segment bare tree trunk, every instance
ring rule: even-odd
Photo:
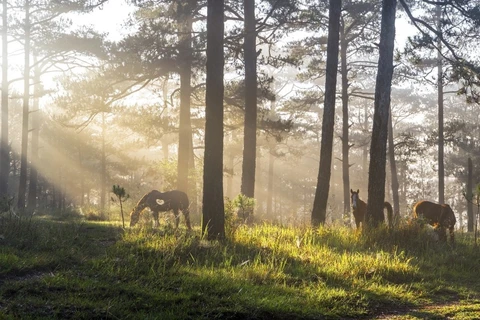
[[[189,190],[189,170],[190,148],[190,142],[192,138],[190,106],[191,100],[192,46],[192,35],[193,11],[196,1],[189,0],[182,6],[178,5],[180,12],[180,29],[182,34],[181,38],[179,55],[180,55],[182,62],[180,69],[180,99],[179,134],[178,160],[177,171],[177,189],[184,191],[188,194]]]
[[[168,160],[169,158],[169,144],[166,140],[162,140],[162,144],[163,158],[164,160]]]
[[[245,72],[245,110],[244,133],[244,142],[243,153],[242,172],[241,193],[246,196],[252,198],[255,196],[256,151],[257,146],[256,142],[257,120],[257,74],[256,33],[255,4],[255,0],[244,0],[245,31],[244,48]],[[247,212],[247,222],[250,212]]]
[[[37,167],[39,163],[39,142],[40,120],[40,116],[39,101],[42,89],[41,90],[40,75],[40,69],[37,63],[37,58],[34,54],[34,81],[35,95],[33,101],[33,109],[31,112],[32,117],[31,142],[31,150],[30,173],[28,196],[27,207],[28,212],[33,212],[37,205],[38,179],[38,172]]]
[[[102,126],[101,131],[102,129],[101,138],[101,159],[100,186],[101,190],[100,191],[100,210],[102,214],[104,213],[106,204],[106,179],[107,175],[106,168],[106,141],[105,143],[106,135],[106,131],[105,114],[103,111],[102,116]]]
[[[3,10],[2,15],[3,26],[2,31],[2,87],[1,100],[2,108],[1,131],[0,154],[0,197],[8,197],[8,184],[10,169],[10,162],[8,128],[9,123],[8,118],[9,111],[8,106],[8,92],[9,88],[8,81],[8,16],[7,12],[8,6],[7,1],[3,1],[2,6]]]
[[[233,194],[233,187],[234,167],[234,162],[235,156],[233,152],[234,151],[232,151],[228,153],[227,160],[228,162],[226,167],[228,168],[228,175],[226,181],[227,185],[226,190],[226,194],[229,199],[233,199],[234,195]],[[233,130],[230,139],[231,143],[234,143]]]
[[[269,155],[268,179],[267,202],[267,215],[270,219],[272,216],[273,209],[272,205],[273,199],[274,177],[274,164],[275,158],[273,154],[272,155],[273,150],[270,150]]]
[[[342,86],[342,113],[343,117],[342,126],[342,165],[343,187],[343,196],[344,216],[350,216],[350,187],[349,166],[350,168],[349,159],[349,151],[351,146],[349,144],[349,126],[348,121],[349,117],[348,106],[349,99],[348,92],[349,83],[348,79],[347,58],[347,41],[345,37],[345,26],[342,20],[340,32],[340,50],[341,64]]]
[[[473,201],[473,185],[472,162],[471,158],[468,158],[468,168],[467,189],[467,231],[469,232],[473,232],[474,230],[474,222]]]
[[[366,221],[368,225],[376,226],[385,221],[384,212],[385,185],[386,165],[386,149],[388,133],[388,125],[390,104],[391,84],[393,69],[393,56],[395,33],[395,22],[396,0],[383,0],[380,41],[379,50],[379,59],[377,76],[376,81],[373,126],[370,153],[369,178],[368,185],[368,204]]]
[[[362,158],[363,180],[364,181],[368,181],[368,145],[366,142],[363,148]],[[365,103],[364,110],[364,124],[363,128],[364,132],[369,132],[368,119],[368,107]]]
[[[437,76],[438,110],[438,178],[439,179],[438,186],[438,200],[440,204],[444,204],[444,113],[443,80],[443,62],[441,53],[442,47],[442,43],[440,37],[437,41],[438,52],[437,53]],[[441,33],[442,6],[438,4],[436,8],[437,22],[437,32]]]
[[[328,33],[327,58],[325,88],[324,113],[323,115],[321,144],[320,161],[316,192],[312,211],[311,222],[313,227],[317,227],[321,224],[325,223],[326,217],[326,211],[330,185],[331,168],[333,143],[333,136],[335,109],[336,83],[337,79],[338,58],[339,48],[339,31],[341,8],[342,0],[329,0],[329,26]]]
[[[393,135],[393,121],[392,117],[391,108],[390,109],[390,113],[388,127],[388,150],[390,166],[391,178],[391,186],[393,203],[394,215],[396,221],[399,217],[400,213],[399,194],[399,184],[398,180],[396,163],[395,158],[394,142]]]
[[[27,164],[28,141],[29,117],[30,80],[30,0],[25,0],[25,21],[24,32],[25,39],[24,48],[25,52],[24,69],[24,87],[23,104],[22,127],[21,150],[20,181],[19,179],[18,209],[22,211],[25,209],[27,178],[27,170],[28,162]]]
[[[82,207],[84,206],[85,190],[85,178],[83,160],[82,152],[79,148],[78,153],[78,159],[80,171],[80,194],[79,192],[80,200],[80,206]]]
[[[202,232],[207,234],[207,239],[212,240],[225,238],[225,220],[223,186],[223,147],[224,127],[223,123],[224,113],[223,101],[224,91],[224,85],[223,81],[224,71],[224,0],[208,0],[207,5],[207,47],[206,80],[205,145],[203,187],[203,209]]]

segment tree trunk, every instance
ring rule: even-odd
[[[363,178],[363,181],[368,181],[368,145],[369,144],[365,143],[362,154],[362,168],[363,170],[362,174]],[[367,104],[365,104],[364,109],[364,124],[363,128],[364,132],[369,132],[368,117],[368,108]]]
[[[41,95],[40,70],[39,66],[37,64],[37,59],[34,54],[34,62],[35,66],[34,71],[34,81],[35,95],[33,101],[32,121],[31,138],[31,150],[30,173],[28,196],[27,207],[28,212],[34,212],[37,205],[38,177],[38,172],[37,168],[39,163],[39,142],[40,120],[39,100]]]
[[[106,145],[105,141],[106,137],[106,131],[105,114],[106,113],[102,112],[102,116],[101,141],[101,159],[100,186],[101,190],[100,191],[100,210],[102,214],[104,214],[106,203],[106,179],[107,175],[106,168]]]
[[[348,106],[349,99],[348,92],[349,83],[348,80],[347,57],[347,41],[345,37],[345,26],[342,22],[340,32],[340,50],[341,64],[342,86],[342,113],[343,117],[342,126],[342,166],[343,188],[343,192],[344,216],[350,216],[350,197],[349,156],[349,151],[350,147],[349,142],[349,126],[348,121],[349,117]]]
[[[255,0],[244,0],[245,31],[244,46],[245,76],[245,110],[244,133],[244,142],[243,153],[242,172],[241,193],[250,198],[254,198],[255,184],[256,158],[257,103],[257,73],[256,66],[257,62],[256,45],[256,35],[255,4]],[[249,211],[246,217],[248,221]]]
[[[472,162],[471,158],[468,158],[468,168],[467,189],[467,228],[468,232],[473,232],[474,230],[474,222],[473,199],[473,185]]]
[[[393,121],[390,107],[390,113],[388,125],[388,146],[390,167],[391,177],[391,186],[393,203],[394,215],[394,221],[399,219],[400,214],[399,188],[399,183],[398,178],[395,158],[393,132]],[[391,223],[393,222],[388,222]]]
[[[180,69],[180,99],[179,134],[178,160],[177,171],[177,188],[189,194],[189,169],[190,147],[190,143],[192,132],[191,128],[190,109],[191,95],[192,51],[192,23],[193,19],[192,15],[193,9],[191,5],[197,3],[190,0],[185,2],[183,6],[179,5],[181,8],[179,23],[182,36],[181,35],[180,50],[179,55],[182,62]]]
[[[322,125],[321,150],[320,155],[320,163],[316,190],[311,219],[312,226],[317,227],[321,224],[325,223],[326,217],[326,210],[330,184],[333,136],[335,109],[336,84],[337,76],[339,45],[339,29],[341,9],[341,0],[329,0],[329,26],[328,33],[327,56],[324,109]]]
[[[205,143],[203,187],[203,209],[202,232],[207,234],[207,240],[223,239],[225,236],[225,219],[223,189],[223,141],[224,133],[223,121],[224,115],[223,110],[224,82],[223,84],[224,62],[224,0],[208,0],[207,17],[207,45],[206,82]]]
[[[3,26],[2,31],[2,89],[1,98],[2,110],[0,146],[0,197],[8,197],[8,184],[10,169],[10,164],[8,128],[8,116],[9,112],[8,107],[8,91],[9,89],[8,82],[8,26],[7,1],[3,1],[2,6],[3,10],[2,15]]]
[[[441,53],[442,45],[440,38],[437,41],[438,50],[437,55],[437,82],[438,104],[438,180],[439,178],[438,187],[438,200],[440,204],[444,204],[444,116],[443,83],[443,62]],[[441,33],[442,6],[438,5],[436,9],[437,21],[437,32]]]
[[[379,59],[377,76],[376,81],[373,124],[371,145],[370,150],[370,158],[368,188],[368,204],[366,221],[368,225],[376,226],[385,221],[384,214],[385,182],[386,168],[386,150],[388,131],[388,126],[390,103],[391,85],[393,70],[393,56],[395,33],[395,22],[396,0],[383,0],[380,41],[379,50]]]
[[[226,181],[227,184],[226,189],[226,196],[231,200],[234,196],[233,192],[233,188],[234,168],[234,162],[235,156],[232,150],[228,154],[227,159],[227,163],[226,167],[228,168],[228,175]],[[232,144],[234,143],[233,130],[231,135],[230,140]]]
[[[274,177],[274,164],[275,158],[273,154],[273,150],[270,150],[269,155],[268,179],[267,202],[267,207],[266,209],[268,218],[272,218],[273,208],[272,204],[273,200]]]
[[[20,180],[19,179],[18,209],[22,212],[25,208],[27,177],[27,164],[28,140],[29,118],[29,109],[30,87],[30,0],[25,0],[25,22],[24,33],[25,39],[24,48],[25,52],[24,67],[24,88],[23,103],[22,126],[21,151]]]

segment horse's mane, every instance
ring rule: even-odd
[[[154,204],[151,203],[152,198],[153,200],[154,198],[156,203],[156,197],[152,197],[152,195],[159,194],[160,192],[156,190],[152,190],[144,195],[137,203],[133,210],[133,212],[144,209],[146,207],[150,207]]]

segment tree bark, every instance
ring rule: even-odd
[[[386,167],[386,150],[388,131],[388,125],[390,104],[391,84],[393,72],[393,56],[395,33],[395,22],[396,0],[383,0],[380,41],[379,48],[379,59],[375,91],[374,114],[370,154],[369,176],[368,187],[368,204],[366,221],[368,226],[376,226],[385,221],[384,212],[385,185]]]
[[[101,143],[101,157],[100,162],[101,160],[100,177],[101,181],[100,182],[100,210],[103,215],[105,210],[106,204],[106,181],[107,177],[106,166],[106,129],[105,116],[105,112],[102,112]]]
[[[193,8],[196,2],[190,0],[179,6],[181,8],[179,25],[180,24],[181,37],[180,50],[179,55],[182,62],[180,66],[180,99],[179,134],[178,160],[177,171],[177,189],[189,193],[189,170],[190,148],[191,134],[192,136],[190,107],[191,101],[192,45],[192,34]]]
[[[19,183],[17,208],[22,212],[25,208],[26,195],[27,177],[27,170],[28,162],[27,164],[28,142],[29,116],[30,81],[30,0],[25,0],[25,21],[24,32],[25,39],[24,48],[25,52],[24,67],[24,87],[22,119],[21,155],[20,176]]]
[[[223,152],[224,126],[223,121],[224,115],[223,110],[224,82],[223,84],[224,52],[224,0],[208,0],[207,5],[207,46],[206,81],[205,148],[204,163],[203,186],[203,209],[202,232],[207,235],[208,240],[223,239],[225,236],[225,219],[223,189]]]
[[[343,189],[343,193],[344,215],[350,216],[350,187],[349,166],[350,168],[349,159],[349,151],[350,147],[349,142],[349,126],[348,121],[349,117],[348,106],[349,99],[348,92],[349,83],[348,79],[347,58],[347,48],[348,44],[345,35],[345,26],[342,22],[340,32],[340,55],[341,59],[342,93],[342,119],[343,117],[342,126],[342,167]]]
[[[443,62],[441,53],[442,47],[442,43],[439,37],[437,41],[438,50],[437,55],[437,83],[438,105],[438,180],[438,200],[440,204],[444,204],[444,111],[443,88]],[[442,32],[441,27],[442,10],[442,6],[437,5],[436,9],[437,21],[437,32]]]
[[[320,156],[320,163],[316,190],[311,219],[312,226],[317,227],[321,224],[325,223],[326,217],[326,210],[330,185],[331,167],[333,140],[333,136],[335,109],[336,84],[337,78],[338,59],[339,47],[339,31],[341,8],[342,1],[338,0],[329,0],[329,22],[327,50],[327,60],[326,71],[325,90],[324,111],[322,125],[321,149]]]
[[[249,198],[253,198],[255,194],[256,149],[257,113],[257,72],[256,67],[257,63],[256,44],[256,31],[255,8],[255,0],[244,0],[245,31],[244,44],[245,78],[245,110],[244,133],[244,142],[243,153],[242,172],[241,193]],[[249,213],[247,211],[247,221]]]
[[[40,118],[39,101],[41,92],[40,73],[40,69],[37,63],[37,59],[34,54],[34,62],[35,66],[34,71],[34,81],[35,95],[33,101],[33,109],[31,113],[32,117],[31,142],[31,150],[30,173],[28,196],[27,207],[28,212],[33,212],[37,205],[37,200],[38,172],[37,167],[39,163],[39,140],[40,122]]]
[[[267,217],[272,218],[273,210],[273,199],[274,177],[274,164],[275,158],[273,154],[272,155],[273,150],[270,150],[269,155],[268,177],[267,196],[267,204],[266,209],[267,213]]]
[[[468,158],[468,168],[467,189],[467,228],[468,232],[473,232],[474,230],[474,221],[475,219],[473,209],[473,185],[472,162],[471,158]]]
[[[393,135],[393,121],[390,107],[390,113],[388,125],[388,150],[390,166],[391,178],[391,186],[393,203],[394,215],[394,221],[398,219],[400,214],[399,193],[399,183],[395,158],[394,142]],[[393,222],[389,222],[390,224]]]
[[[2,31],[2,87],[1,100],[2,108],[1,106],[2,113],[1,126],[0,159],[0,197],[8,197],[8,184],[10,169],[10,161],[9,146],[8,142],[9,138],[8,133],[8,116],[9,112],[8,99],[8,92],[9,88],[8,81],[8,16],[7,12],[8,6],[7,1],[3,1],[2,6],[3,10],[2,15],[3,26]]]

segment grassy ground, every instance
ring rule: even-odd
[[[78,220],[58,220],[37,218],[20,220],[0,219],[0,319],[328,319],[356,319],[360,318],[395,319],[478,319],[480,312],[479,248],[474,246],[470,235],[458,234],[455,247],[437,242],[416,226],[403,226],[393,232],[383,229],[372,232],[367,236],[343,227],[322,228],[318,230],[261,225],[249,228],[241,227],[231,232],[231,238],[223,242],[208,242],[202,239],[197,229],[189,233],[184,228],[176,231],[165,225],[155,230],[146,226],[124,230],[116,224]]]

